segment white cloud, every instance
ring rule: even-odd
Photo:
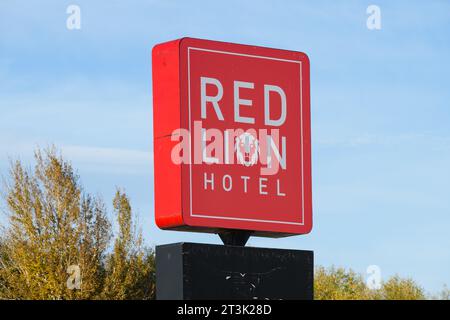
[[[67,145],[61,148],[64,155],[76,162],[91,165],[100,165],[127,166],[138,167],[153,165],[153,154],[149,151],[135,150],[131,149],[113,148],[94,147],[88,146]]]
[[[450,149],[450,137],[433,135],[422,133],[408,133],[393,135],[387,135],[363,133],[362,134],[344,137],[321,137],[313,140],[313,142],[321,146],[340,147],[351,147],[376,146],[404,146],[425,145],[436,150],[446,150]]]
[[[72,162],[75,168],[84,171],[99,173],[116,174],[130,174],[132,175],[151,174],[153,166],[153,155],[150,151],[135,149],[114,148],[78,145],[57,145],[56,147],[60,149],[64,158]],[[33,152],[38,147],[45,147],[49,145],[37,143],[35,144],[25,142],[13,141],[8,142],[4,141],[0,144],[0,167],[7,167],[9,158],[15,159],[20,158],[24,163],[29,164],[33,162]]]

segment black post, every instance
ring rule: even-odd
[[[162,300],[170,299],[181,300],[217,299],[286,299],[290,300],[305,299],[313,299],[313,251],[259,248],[229,245],[217,245],[186,243],[176,243],[156,247],[156,259],[157,299]],[[245,243],[244,239],[249,239],[242,234],[238,235],[234,234],[225,236],[226,243]]]
[[[235,246],[245,246],[245,245],[252,234],[253,233],[252,231],[242,230],[237,230],[232,229],[228,230],[225,230],[218,233],[218,234],[222,241],[224,245]]]

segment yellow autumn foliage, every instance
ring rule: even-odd
[[[6,216],[8,223],[1,234],[0,245],[0,299],[149,299],[154,297],[154,264],[153,253],[142,246],[142,235],[134,228],[133,216],[128,197],[118,189],[113,204],[118,223],[119,231],[111,251],[112,231],[106,208],[101,198],[90,195],[83,190],[78,177],[70,164],[53,148],[35,151],[35,162],[34,170],[28,169],[18,160],[11,163],[9,175],[4,182],[3,194],[6,204]]]
[[[350,269],[330,267],[331,268],[318,267],[315,272],[314,285],[314,295],[316,300],[422,300],[427,298],[423,289],[411,279],[406,278],[402,278],[396,275],[381,283],[380,289],[369,289],[365,282],[363,276]]]

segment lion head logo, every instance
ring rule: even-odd
[[[245,166],[251,166],[257,163],[260,150],[259,149],[259,143],[257,139],[251,134],[246,132],[235,138],[235,149],[237,156],[238,161]]]

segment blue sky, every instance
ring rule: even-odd
[[[437,292],[446,283],[450,285],[450,125],[450,1],[120,1],[44,1],[4,0],[0,3],[0,173],[6,175],[9,157],[19,157],[30,164],[34,147],[57,144],[77,169],[88,192],[101,194],[109,203],[116,186],[125,188],[139,217],[147,243],[152,245],[182,241],[220,243],[218,236],[157,230],[153,220],[151,49],[157,43],[186,36],[280,48],[307,52],[311,62],[314,229],[310,235],[276,239],[252,238],[249,245],[315,250],[316,264],[346,266],[364,274],[369,265],[379,265],[384,278],[396,273],[414,278],[430,292]],[[366,9],[372,3],[381,8],[382,30],[368,30]],[[66,9],[71,3],[81,7],[81,30],[68,30]]]

